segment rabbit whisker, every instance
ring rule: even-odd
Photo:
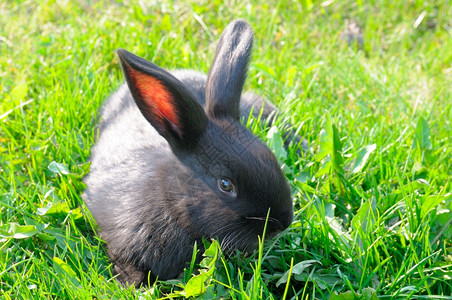
[[[241,230],[237,232],[232,236],[234,238],[230,241],[232,247],[230,248],[239,248],[240,250],[240,245],[244,240],[248,239],[248,237],[250,230],[249,226],[244,226],[246,227],[241,228]],[[244,234],[245,233],[247,234]]]
[[[234,231],[227,235],[227,238],[224,239],[225,243],[224,245],[225,249],[225,251],[230,252],[237,246],[237,240],[239,239],[243,232],[246,228],[244,227],[238,231]]]
[[[212,237],[216,237],[222,233],[223,232],[233,232],[237,229],[241,227],[242,224],[240,223],[234,223],[230,224],[226,224],[226,225],[219,228],[212,233]]]
[[[244,217],[249,220],[253,220],[266,221],[267,219],[266,217]],[[273,222],[278,222],[278,220],[272,217],[268,217],[268,220],[268,221]]]
[[[264,221],[267,219],[263,217],[244,217],[249,220],[255,220]]]
[[[242,227],[241,225],[243,225],[240,223],[235,223],[231,224],[228,224],[224,226],[223,226],[214,232],[214,236],[215,235],[221,231],[226,231],[226,233],[222,239],[220,244],[223,249],[224,249],[228,248],[230,244],[234,239],[234,235],[238,233],[237,232],[236,230]]]

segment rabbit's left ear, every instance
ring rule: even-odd
[[[246,76],[248,63],[251,52],[253,40],[253,32],[249,24],[243,20],[236,20],[228,25],[223,32],[218,43],[213,64],[209,72],[206,87],[206,103],[208,115],[215,118],[227,117],[231,117],[237,121],[240,117],[239,104],[242,90]]]
[[[182,83],[168,72],[149,62],[123,49],[119,49],[117,52],[131,93],[138,107],[144,116],[148,121],[169,143],[173,149],[181,150],[190,148],[195,145],[199,136],[204,133],[207,123],[207,117],[203,109],[197,101],[191,91],[185,87]]]

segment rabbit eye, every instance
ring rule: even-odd
[[[231,181],[232,180],[230,180],[226,178],[222,178],[218,179],[218,185],[220,190],[225,193],[234,197],[236,196],[235,188]]]

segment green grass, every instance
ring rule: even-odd
[[[424,298],[452,299],[452,149],[451,145],[452,95],[452,10],[450,1],[297,1],[281,0],[268,4],[238,1],[224,4],[220,1],[134,2],[102,1],[10,1],[0,0],[0,294],[3,299],[90,298],[103,299],[173,298],[202,293],[204,298],[265,299],[353,299],[361,294],[363,299]],[[280,107],[287,121],[278,123],[276,133],[253,122],[248,126],[270,145],[284,164],[284,170],[292,185],[296,217],[291,227],[276,239],[269,241],[255,253],[224,258],[213,243],[201,268],[191,274],[188,269],[183,279],[158,283],[146,290],[122,289],[112,277],[111,266],[102,243],[96,236],[81,198],[83,176],[89,172],[89,159],[98,109],[103,101],[123,80],[114,50],[122,47],[169,69],[188,68],[207,71],[212,61],[216,42],[225,26],[236,17],[248,20],[255,30],[254,52],[246,86],[271,100]],[[309,143],[310,150],[299,155],[293,146],[286,152],[280,145],[280,137],[289,121]],[[342,37],[348,20],[356,21],[363,30],[363,45],[348,45]]]

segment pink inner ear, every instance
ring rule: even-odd
[[[168,90],[161,82],[161,81],[151,76],[138,71],[129,67],[128,70],[131,78],[135,85],[135,86],[142,98],[142,99],[151,111],[159,116],[168,120],[178,127],[180,127],[180,123],[175,110],[173,96]]]

